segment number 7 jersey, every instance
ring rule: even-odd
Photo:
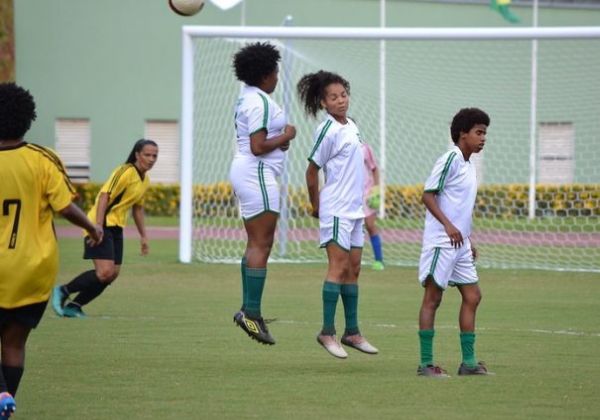
[[[67,176],[61,161],[55,153],[48,148],[24,142],[12,147],[0,147],[0,307],[8,309],[41,302],[48,300],[58,272],[58,255],[57,244],[53,226],[53,212],[62,210],[67,207],[75,196],[75,191]]]

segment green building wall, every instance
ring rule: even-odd
[[[95,181],[103,181],[117,163],[124,161],[134,141],[143,136],[145,120],[180,120],[181,25],[240,25],[241,6],[224,12],[209,3],[199,15],[188,18],[180,17],[171,12],[165,0],[51,0],[15,0],[16,81],[32,91],[38,106],[38,117],[27,137],[29,141],[55,147],[55,121],[59,118],[88,118],[91,126],[91,178]],[[288,14],[294,17],[294,26],[379,26],[379,0],[246,0],[246,25],[279,26]],[[443,4],[432,2],[387,0],[387,27],[473,27],[510,26],[484,4]],[[600,26],[600,10],[541,8],[539,26]],[[519,7],[514,9],[527,26],[531,21],[531,10]],[[589,53],[600,60],[600,52],[593,49]],[[527,101],[527,92],[523,92],[523,100]],[[600,117],[600,106],[595,116]]]

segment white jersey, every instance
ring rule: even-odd
[[[268,153],[256,157],[252,152],[250,145],[250,136],[255,133],[261,130],[266,130],[267,133],[266,140],[279,136],[283,131],[287,123],[285,114],[281,108],[271,99],[269,95],[257,87],[244,85],[235,107],[235,122],[238,148],[235,159],[239,159],[252,162],[260,161],[271,168],[278,176],[281,172],[286,153],[278,148]]]
[[[320,192],[319,205],[319,220],[326,220],[332,216],[349,219],[355,219],[364,218],[363,205],[364,179],[364,156],[359,131],[355,123],[350,118],[345,125],[338,122],[329,114],[326,120],[319,125],[315,133],[315,143],[308,159],[324,170],[325,184]]]
[[[469,238],[471,234],[472,215],[477,193],[477,184],[475,166],[473,162],[465,161],[461,151],[457,146],[453,146],[450,150],[441,156],[436,162],[430,175],[425,184],[425,192],[436,192],[436,200],[442,212],[461,233],[464,238]],[[423,248],[440,247],[452,247],[450,240],[442,224],[427,210],[426,214],[423,241]]]

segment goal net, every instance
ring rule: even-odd
[[[380,167],[383,197],[378,220],[386,265],[417,266],[419,258],[425,209],[420,199],[425,181],[435,161],[451,144],[448,125],[459,108],[476,106],[486,111],[491,118],[485,150],[473,158],[478,174],[479,189],[474,213],[472,241],[480,251],[479,265],[489,267],[600,271],[600,28],[419,29],[183,27],[182,187],[180,260],[185,261],[238,262],[245,251],[246,235],[227,174],[236,146],[232,109],[241,88],[232,71],[232,55],[247,42],[270,41],[282,52],[278,86],[272,97],[284,108],[298,131],[287,154],[286,170],[281,178],[281,213],[270,262],[325,262],[325,254],[318,246],[318,221],[311,217],[304,175],[317,121],[304,115],[294,87],[302,75],[322,69],[339,73],[351,83],[350,116],[357,121],[363,139],[372,146]],[[371,263],[373,254],[366,234],[363,262]]]

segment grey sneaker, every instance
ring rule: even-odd
[[[478,362],[477,366],[472,367],[465,364],[466,363],[461,363],[461,364],[458,370],[458,375],[464,376],[467,375],[493,375],[493,373],[489,372],[484,362]]]
[[[446,378],[450,377],[444,369],[437,365],[428,365],[424,366],[419,366],[417,370],[417,375],[420,376],[435,377]]]

